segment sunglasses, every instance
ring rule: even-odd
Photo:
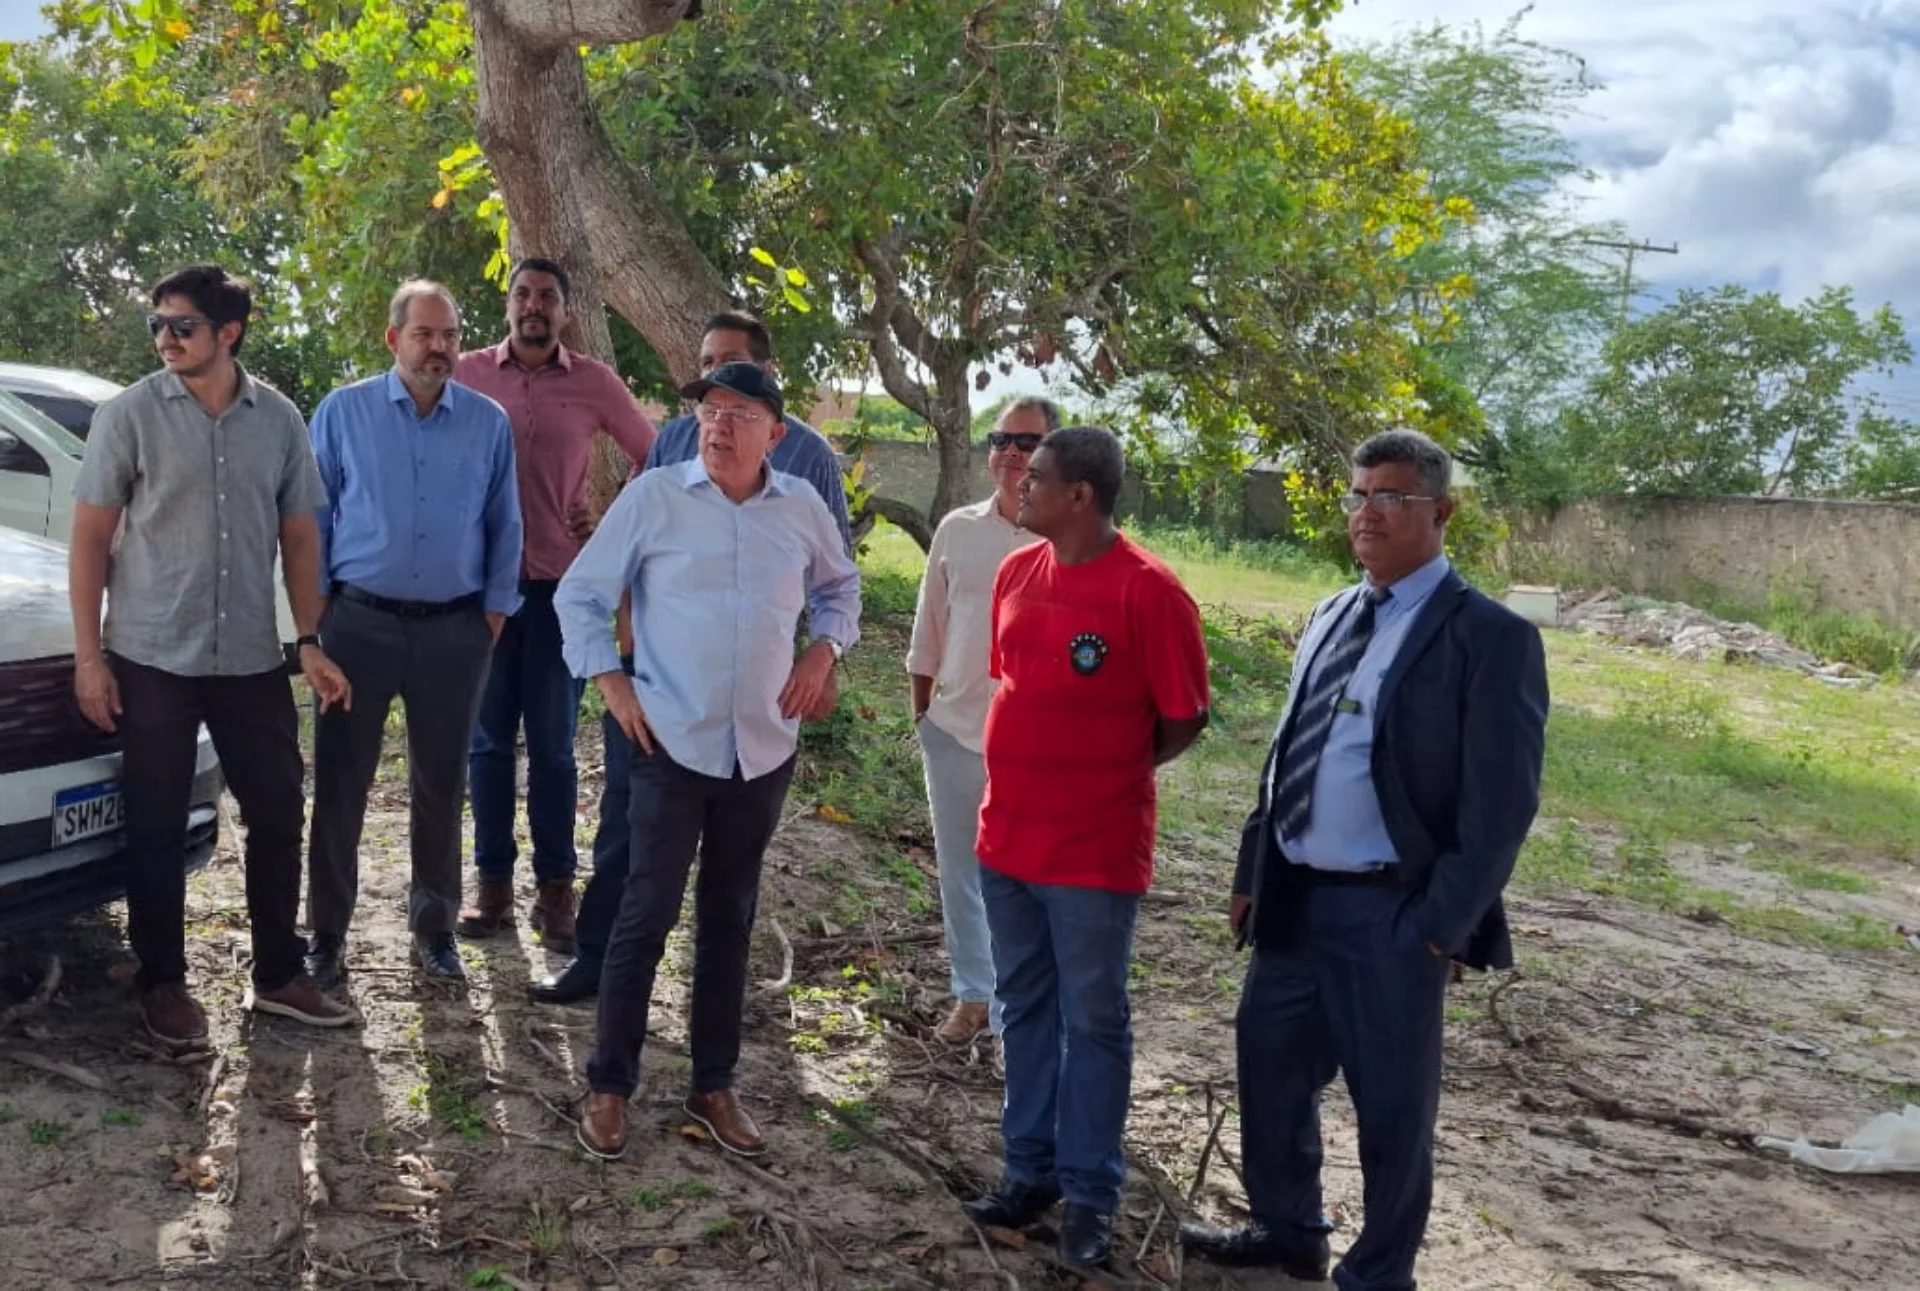
[[[1003,450],[1012,447],[1023,453],[1031,454],[1040,446],[1043,436],[1038,434],[995,431],[990,433],[987,437],[990,448],[994,450]]]
[[[213,320],[202,315],[178,315],[172,316],[148,313],[145,320],[151,335],[157,339],[163,329],[170,332],[176,339],[189,340],[202,325],[213,327]]]

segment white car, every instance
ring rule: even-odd
[[[20,398],[0,388],[0,526],[66,543],[72,531],[75,487],[86,445],[81,439]],[[296,634],[284,587],[276,586],[276,617],[281,640],[289,649]],[[103,388],[112,384],[96,379]]]
[[[90,724],[80,712],[73,693],[73,653],[64,546],[0,528],[0,937],[49,924],[124,896],[126,863],[120,786],[121,758],[115,738]],[[203,867],[216,850],[221,772],[208,734],[200,731],[187,825],[186,869]]]

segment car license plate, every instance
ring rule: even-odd
[[[53,816],[53,846],[57,847],[116,831],[122,827],[123,800],[119,782],[106,781],[64,789],[55,794]]]

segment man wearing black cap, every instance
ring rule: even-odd
[[[734,1095],[749,944],[763,855],[777,823],[792,774],[800,715],[815,704],[837,659],[859,634],[859,577],[826,504],[807,482],[767,467],[767,454],[784,433],[782,393],[776,380],[755,365],[721,364],[681,392],[698,403],[699,457],[644,473],[625,488],[556,590],[565,659],[575,675],[596,682],[609,715],[637,748],[630,776],[632,838],[628,876],[602,972],[596,1048],[587,1068],[591,1088],[578,1139],[594,1156],[617,1159],[627,1147],[627,1102],[636,1088],[655,970],[679,914],[696,851],[700,853],[690,1034],[692,1090],[684,1108],[726,1150],[751,1157],[765,1151],[760,1132]],[[623,672],[611,616],[630,592],[634,643],[633,675]],[[792,644],[804,605],[812,639],[796,660]]]

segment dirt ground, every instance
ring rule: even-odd
[[[936,917],[902,866],[932,874],[923,838],[881,848],[793,805],[768,861],[741,1087],[772,1145],[763,1169],[730,1159],[683,1124],[685,940],[669,948],[629,1160],[604,1166],[576,1151],[568,1119],[593,1031],[592,1009],[532,1007],[525,983],[556,963],[530,937],[471,945],[465,994],[428,989],[406,966],[404,797],[390,761],[370,826],[350,989],[367,1025],[332,1035],[243,1014],[245,916],[231,830],[217,862],[191,885],[193,978],[214,1019],[214,1052],[194,1064],[162,1061],[138,1032],[116,912],[1,947],[0,1005],[26,997],[56,954],[65,978],[52,1000],[10,1026],[0,1064],[0,1285],[8,1288],[189,1287],[1036,1287],[1073,1285],[1038,1239],[1018,1248],[969,1229],[954,1203],[996,1173],[998,1087],[983,1051],[945,1052],[926,1038],[946,994]],[[1914,1092],[1920,1073],[1920,953],[1817,950],[1751,940],[1705,914],[1699,922],[1586,895],[1513,901],[1522,972],[1454,987],[1434,1215],[1421,1272],[1426,1288],[1853,1288],[1909,1291],[1920,1282],[1920,1177],[1834,1178],[1742,1146],[1753,1132],[1834,1140]],[[1170,1241],[1175,1218],[1240,1216],[1231,1021],[1239,970],[1219,914],[1230,861],[1215,848],[1170,841],[1138,934],[1132,1166],[1113,1285],[1289,1286],[1287,1279],[1183,1265]],[[1327,1100],[1327,1197],[1342,1247],[1360,1218],[1351,1111],[1336,1087]],[[1889,920],[1920,911],[1912,868],[1881,876]],[[1698,855],[1723,888],[1739,882],[1739,857]],[[598,758],[583,730],[583,811],[595,801]],[[1810,903],[1862,898],[1796,893]]]

